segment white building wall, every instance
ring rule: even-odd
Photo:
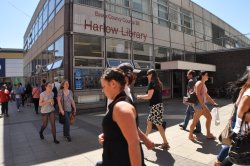
[[[23,77],[23,59],[6,59],[6,77]]]

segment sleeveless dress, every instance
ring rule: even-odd
[[[102,166],[131,166],[130,161],[127,142],[120,129],[116,122],[113,121],[112,116],[113,112],[113,108],[116,103],[120,101],[125,101],[133,105],[133,103],[129,97],[127,97],[125,92],[124,91],[119,94],[116,97],[113,101],[108,107],[109,107],[109,109],[108,113],[104,116],[102,123],[103,130],[104,136],[103,150],[102,159]],[[141,156],[142,158],[142,166],[144,166],[144,158],[142,148],[140,143]],[[136,122],[138,128],[138,115],[136,115]]]

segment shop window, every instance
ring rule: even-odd
[[[103,57],[102,52],[102,39],[101,37],[91,36],[87,36],[78,34],[74,36],[74,56],[94,57]]]
[[[134,61],[135,68],[145,69],[149,69],[154,68],[154,67],[151,62],[144,62]]]
[[[107,44],[106,42],[107,48],[107,56],[108,58],[121,59],[130,59],[131,45],[130,41],[121,40],[117,39],[107,39]]]
[[[150,61],[154,60],[151,58],[153,58],[152,53],[152,45],[148,44],[142,43],[133,42],[133,46],[134,60]]]
[[[122,63],[129,63],[133,66],[132,62],[129,60],[126,61],[122,60],[110,60],[106,61],[108,62],[108,67],[116,67],[120,65]]]
[[[76,68],[74,71],[74,88],[77,90],[95,89],[100,89],[100,78],[102,74],[102,69],[80,69]]]
[[[90,67],[102,67],[102,64],[103,60],[101,59],[95,59],[79,58],[75,58],[75,66],[77,67],[81,67],[85,66]]]

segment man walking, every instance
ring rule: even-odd
[[[194,87],[197,80],[196,79],[194,76],[195,76],[195,71],[191,70],[190,69],[187,73],[187,77],[189,81],[188,80],[187,91],[187,97],[188,95],[189,97],[190,93],[194,91]],[[190,116],[192,116],[193,118],[194,110],[192,106],[188,104],[186,111],[186,114],[183,122],[180,124],[178,125],[182,128],[180,129],[186,130],[186,128],[190,119]],[[201,126],[199,121],[196,126],[196,129],[193,131],[196,133],[201,133]]]

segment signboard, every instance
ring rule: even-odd
[[[5,59],[0,59],[0,77],[5,77],[6,76],[5,63]]]

